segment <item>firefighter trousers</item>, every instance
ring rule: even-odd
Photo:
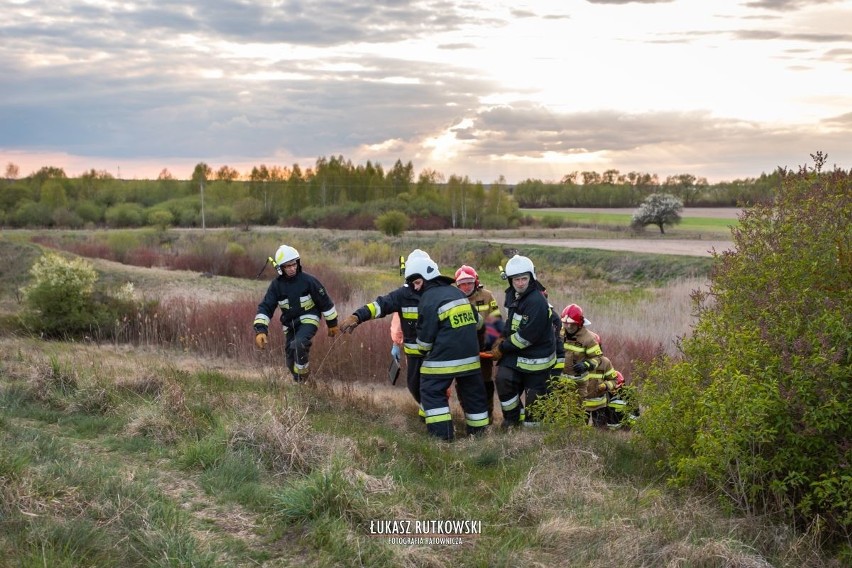
[[[424,411],[427,430],[430,435],[449,441],[454,438],[454,430],[447,391],[455,378],[465,419],[467,434],[472,435],[482,434],[489,422],[485,397],[485,391],[479,371],[474,372],[454,377],[421,375],[421,403]]]
[[[503,421],[506,426],[518,425],[522,421],[526,424],[537,424],[535,417],[531,416],[527,408],[534,402],[537,397],[545,395],[547,391],[547,384],[550,374],[550,369],[536,372],[523,372],[507,366],[499,366],[496,375],[496,387],[503,415]]]
[[[312,343],[312,339],[318,330],[317,326],[308,324],[303,324],[293,328],[288,328],[286,333],[285,356],[286,364],[296,382],[304,380],[309,372],[309,354]]]

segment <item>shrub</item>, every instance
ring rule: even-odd
[[[403,212],[394,210],[385,213],[376,218],[375,223],[376,228],[384,234],[388,236],[399,236],[409,228],[410,221],[407,215]]]
[[[33,265],[30,271],[34,282],[23,290],[25,309],[21,317],[22,324],[31,331],[49,338],[72,338],[87,335],[96,335],[100,337],[112,337],[117,322],[136,309],[132,298],[132,289],[125,286],[114,292],[96,286],[98,277],[93,267],[82,259],[66,259],[54,253],[47,253]]]
[[[163,209],[155,210],[148,211],[147,216],[147,223],[156,227],[161,231],[165,231],[168,227],[172,225],[174,221],[174,217],[170,211]]]
[[[144,215],[144,211],[141,205],[134,203],[123,203],[110,207],[106,210],[104,216],[107,223],[110,227],[137,227],[143,225]]]
[[[692,294],[698,318],[693,335],[682,342],[682,360],[660,360],[647,370],[641,396],[644,411],[638,425],[643,441],[655,449],[674,473],[675,482],[699,484],[725,495],[736,507],[749,513],[781,512],[800,527],[810,527],[817,537],[847,543],[852,526],[852,479],[848,465],[852,456],[852,405],[848,404],[852,331],[852,222],[852,173],[837,169],[822,173],[823,155],[817,153],[815,170],[804,168],[796,175],[784,173],[784,182],[775,203],[745,210],[733,235],[736,250],[716,255],[709,292]]]

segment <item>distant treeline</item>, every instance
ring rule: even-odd
[[[18,167],[11,163],[6,166],[6,181],[0,187],[0,224],[17,228],[37,227],[78,228],[94,226],[123,227],[155,226],[208,227],[248,226],[252,224],[350,229],[375,229],[375,218],[390,211],[400,211],[410,219],[409,228],[418,230],[448,228],[498,229],[515,227],[525,222],[518,207],[637,207],[649,194],[663,192],[676,195],[688,206],[730,206],[767,201],[781,182],[779,173],[712,185],[687,173],[660,182],[656,175],[632,172],[623,176],[618,171],[569,173],[559,183],[528,179],[513,186],[501,179],[488,184],[453,175],[448,178],[433,170],[424,170],[415,178],[412,162],[405,164],[398,160],[389,171],[370,162],[359,166],[339,156],[318,159],[313,169],[259,165],[245,176],[225,165],[215,171],[204,162],[197,164],[189,180],[178,180],[165,168],[155,180],[121,180],[104,171],[92,170],[72,179],[60,168],[46,166],[28,176],[17,178]]]

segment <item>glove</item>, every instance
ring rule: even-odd
[[[340,328],[337,326],[332,326],[328,327],[328,337],[333,338],[337,336],[341,333]]]
[[[599,393],[602,393],[608,390],[606,389],[608,388],[606,382],[600,382],[602,383],[598,384],[597,389]]]
[[[573,364],[572,369],[576,375],[581,375],[591,369],[592,366],[590,362],[586,360]]]
[[[353,329],[359,325],[360,321],[357,315],[351,314],[342,321],[340,325],[340,330],[345,333],[351,333]]]
[[[268,337],[267,333],[260,332],[256,334],[255,339],[255,344],[259,349],[264,350],[268,342]]]
[[[494,344],[491,350],[492,360],[497,363],[502,357],[502,352],[499,341]]]
[[[401,352],[399,345],[395,344],[393,344],[391,351],[391,352],[392,357],[397,361],[398,364],[400,362]]]

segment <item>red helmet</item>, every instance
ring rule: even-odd
[[[462,265],[455,273],[455,280],[457,283],[461,280],[473,280],[475,289],[479,286],[478,274],[473,268],[467,265]]]
[[[575,323],[581,327],[590,323],[589,321],[585,319],[582,308],[576,304],[572,304],[563,309],[561,316],[561,320],[565,323]]]

